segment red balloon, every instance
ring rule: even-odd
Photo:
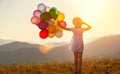
[[[49,33],[47,29],[43,29],[45,30],[41,30],[39,33],[40,38],[44,39],[48,37]]]
[[[67,25],[65,21],[61,21],[60,20],[59,25],[62,25],[64,27],[68,26]]]

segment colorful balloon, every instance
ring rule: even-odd
[[[62,29],[58,23],[56,26],[57,29],[62,31],[63,29],[63,27]]]
[[[65,21],[61,21],[60,20],[59,25],[62,25],[64,27],[68,26],[67,25]]]
[[[41,11],[40,10],[36,10],[33,12],[33,16],[39,17],[40,19]]]
[[[49,6],[46,6],[46,12],[49,12],[50,8]]]
[[[53,25],[54,23],[54,19],[51,19],[47,21],[49,25]]]
[[[44,39],[48,37],[51,38],[53,38],[55,35],[57,38],[61,38],[63,35],[63,28],[61,28],[61,26],[66,27],[66,22],[64,21],[65,17],[65,15],[59,11],[58,12],[57,8],[54,7],[50,8],[51,7],[44,5],[46,4],[41,3],[37,5],[37,10],[34,10],[33,14],[33,18],[32,16],[31,21],[32,23],[37,25],[41,31],[39,33],[40,38]]]
[[[63,13],[59,13],[57,19],[57,21],[63,21],[65,17]]]
[[[44,21],[41,21],[38,25],[38,27],[42,30],[47,28],[48,27],[48,23]]]
[[[39,33],[40,38],[44,39],[48,37],[48,33],[49,34],[47,29],[43,29],[45,30],[41,30]]]
[[[49,33],[55,33],[56,31],[56,26],[54,25],[49,25],[48,28]]]
[[[43,20],[49,20],[50,18],[50,14],[47,12],[45,12],[41,14],[40,18]]]
[[[42,20],[38,17],[34,16],[31,18],[31,22],[34,24],[38,25],[41,21]]]
[[[57,38],[61,38],[63,35],[63,31],[59,30],[56,31],[56,36]]]
[[[37,9],[41,11],[42,13],[46,11],[46,7],[43,3],[39,3],[41,4],[38,4]]]
[[[57,25],[58,23],[58,21],[56,19],[54,22],[54,25]]]
[[[51,17],[51,18],[56,19],[59,13],[57,10],[58,9],[53,8],[51,9],[50,9],[49,13]]]
[[[49,36],[47,37],[52,38],[55,36],[55,33],[49,33]]]
[[[56,9],[57,11],[57,8],[55,7],[50,8],[52,9]]]

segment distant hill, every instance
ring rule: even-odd
[[[14,42],[10,42],[12,43],[5,44],[1,46],[0,47],[0,51],[12,51],[17,50],[21,48],[29,48],[38,47],[40,46],[36,44],[32,44],[25,42],[20,42],[16,41]]]
[[[0,39],[0,46],[8,43],[14,42],[15,41],[11,40]]]
[[[72,55],[69,55],[71,52],[67,50],[67,46],[66,45],[64,46],[56,47],[52,48],[52,50],[46,54],[41,53],[40,49],[42,46],[43,45],[33,44],[32,44],[24,42],[16,42],[18,41],[10,43],[9,43],[5,45],[0,46],[0,63],[10,64],[17,63],[40,63],[52,61],[64,61],[68,60],[69,61],[73,59]]]
[[[104,56],[109,57],[120,57],[120,35],[117,35],[113,36],[109,36],[103,37],[92,42],[85,45],[85,49],[84,53],[86,54],[83,54],[89,57],[93,56],[96,57],[106,57]]]
[[[2,45],[1,47],[0,45],[0,62],[3,63],[7,64],[20,63],[40,63],[52,61],[73,61],[73,57],[72,52],[68,50],[68,44],[65,44],[61,46],[56,46],[54,47],[55,44],[62,44],[60,43],[49,43],[46,45],[31,44],[26,42],[21,42],[15,41],[17,42],[14,42]],[[116,35],[118,36],[109,36],[98,39],[92,42],[85,45],[84,54],[84,58],[87,57],[93,57],[93,56],[98,58],[99,57],[108,57],[115,58],[119,56],[120,58],[120,35]]]

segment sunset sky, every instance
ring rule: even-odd
[[[92,26],[92,29],[84,33],[84,39],[85,43],[87,43],[99,38],[102,37],[110,35],[116,35],[120,34],[120,0],[0,0],[0,39],[7,39],[20,41],[31,42],[40,44],[50,42],[69,42],[72,36],[72,32],[64,31],[64,34],[62,38],[58,38],[54,37],[54,38],[41,39],[39,36],[39,28],[34,25],[30,22],[30,19],[33,15],[33,11],[37,9],[37,5],[40,3],[44,3],[46,6],[55,7],[60,11],[64,13],[65,15],[65,20],[67,23],[67,27],[73,27],[72,20],[73,18],[77,16],[80,17],[86,22]]]

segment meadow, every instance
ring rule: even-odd
[[[33,63],[29,64],[24,63],[22,64],[16,64],[8,65],[0,64],[0,74],[74,74],[74,64],[73,62],[69,62],[65,61],[67,62],[50,62],[41,64],[37,64]],[[120,74],[120,59],[83,59],[82,72],[82,74]]]

